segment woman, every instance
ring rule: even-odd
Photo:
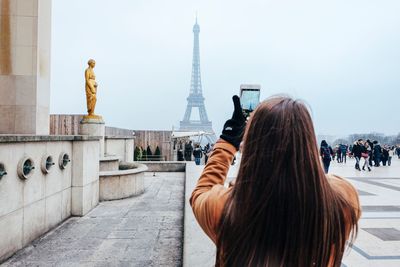
[[[368,171],[371,171],[371,169],[369,165],[369,159],[371,152],[372,154],[371,147],[369,145],[368,141],[365,141],[362,153],[362,157],[364,158],[364,163],[362,169],[364,171],[365,171],[365,167],[369,168],[368,169]]]
[[[311,118],[305,104],[286,97],[275,97],[261,103],[253,113],[246,127],[238,96],[233,96],[235,110],[231,119],[226,122],[221,137],[217,142],[205,168],[190,198],[190,203],[196,218],[202,228],[217,246],[216,266],[320,266],[340,266],[347,240],[352,241],[357,231],[357,222],[360,216],[360,209],[357,192],[351,184],[337,176],[326,176],[322,167]],[[228,188],[223,187],[232,158],[239,148],[244,128],[242,159],[235,185]]]
[[[353,146],[352,153],[353,154],[355,159],[356,159],[355,168],[357,170],[361,171],[360,166],[360,162],[362,155],[364,144],[363,146],[363,141],[362,139],[358,139],[360,140],[355,141]]]

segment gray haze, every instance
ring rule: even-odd
[[[133,129],[167,129],[178,128],[184,114],[190,83],[193,42],[192,28],[197,10],[200,29],[200,49],[203,92],[209,119],[213,122],[213,129],[219,134],[224,122],[232,113],[231,95],[239,93],[240,83],[259,83],[262,87],[262,99],[274,94],[284,93],[304,100],[311,106],[317,133],[335,135],[372,131],[391,134],[400,132],[400,33],[400,0],[390,0],[280,1],[252,0],[241,1],[225,0],[201,0],[196,1],[180,0],[113,0],[54,0],[53,4],[52,71],[51,113],[85,113],[84,71],[89,57],[98,61],[95,71],[99,85],[96,112],[104,117],[107,125]]]

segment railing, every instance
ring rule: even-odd
[[[166,156],[162,155],[145,155],[147,156],[138,157],[137,160],[138,161],[166,161]]]

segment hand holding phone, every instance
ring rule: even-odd
[[[244,115],[243,114],[239,97],[235,94],[232,98],[234,106],[234,110],[233,114],[231,118],[225,122],[224,127],[222,133],[220,137],[221,138],[233,145],[238,151],[243,136],[243,132],[246,124],[246,119]]]

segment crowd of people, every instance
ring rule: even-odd
[[[201,164],[201,160],[204,155],[204,162],[206,165],[209,156],[213,148],[213,144],[208,143],[203,147],[199,144],[197,143],[193,145],[193,141],[186,141],[184,145],[180,144],[177,151],[177,160],[180,161],[192,161],[193,157],[196,164],[196,165],[200,165]]]
[[[355,167],[356,170],[371,171],[371,167],[391,166],[392,156],[398,155],[397,156],[400,160],[400,145],[395,146],[386,144],[382,146],[377,140],[372,141],[368,139],[367,140],[359,139],[351,145],[345,144],[338,144],[333,148],[324,140],[322,140],[320,148],[320,153],[324,166],[325,173],[328,173],[331,161],[336,159],[338,163],[347,163],[347,157],[353,158],[356,160]]]
[[[320,148],[320,154],[324,167],[325,172],[328,173],[331,162],[335,161],[338,163],[347,163],[347,158],[353,158],[356,160],[355,169],[361,171],[371,171],[372,167],[391,166],[392,157],[397,156],[400,160],[400,145],[382,145],[377,141],[359,139],[352,144],[338,144],[332,148],[325,140],[322,140]],[[206,164],[214,145],[209,143],[202,147],[199,143],[192,144],[194,143],[191,141],[187,141],[179,146],[177,152],[177,161],[195,161],[196,165],[200,165],[202,161],[200,160],[204,157],[204,164]]]

